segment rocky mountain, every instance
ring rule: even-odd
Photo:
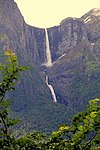
[[[98,87],[100,86],[100,79],[99,75],[100,67],[100,42],[99,44],[100,38],[100,9],[94,9],[89,12],[80,18],[68,18],[62,21],[60,25],[60,26],[48,29],[50,42],[51,52],[53,56],[54,62],[53,66],[52,67],[48,69],[48,73],[50,76],[50,81],[55,89],[57,94],[57,98],[60,103],[63,103],[70,107],[76,109],[81,108],[82,109],[87,100],[85,99],[90,99],[94,97],[99,97],[100,92]],[[98,68],[98,70],[96,73],[96,68]],[[79,107],[78,105],[80,105],[80,108]]]
[[[27,126],[27,130],[38,129],[43,131],[48,132],[55,129],[57,125],[68,122],[69,121],[68,116],[70,118],[74,113],[83,109],[88,100],[95,97],[100,97],[100,33],[100,9],[94,9],[84,15],[80,18],[67,18],[62,21],[59,26],[55,26],[47,29],[50,50],[51,54],[52,64],[50,67],[45,66],[47,60],[46,45],[46,38],[45,29],[30,26],[25,23],[24,19],[19,10],[14,0],[0,0],[0,52],[1,54],[8,49],[13,49],[17,55],[19,63],[29,66],[29,70],[24,73],[21,78],[18,84],[17,88],[15,92],[11,93],[11,96],[14,101],[12,107],[13,114],[20,116],[24,120],[24,124],[22,124],[22,128]],[[54,87],[53,88],[57,99],[57,103],[53,103],[53,98],[48,84]],[[46,75],[48,75],[48,83],[46,83]]]
[[[66,108],[64,105],[56,104],[53,102],[51,93],[46,83],[44,73],[40,70],[43,70],[44,66],[40,66],[46,62],[46,47],[45,30],[40,28],[32,27],[26,24],[14,0],[0,0],[0,55],[2,55],[6,50],[11,49],[15,52],[18,57],[19,64],[26,65],[24,66],[29,66],[29,70],[22,74],[15,91],[10,94],[11,99],[13,99],[12,110],[11,115],[20,117],[22,121],[21,128],[21,129],[26,130],[38,129],[47,132],[51,131],[57,128],[58,125],[67,122],[67,113]],[[2,61],[2,57],[1,56],[0,61]]]
[[[100,39],[100,9],[92,9],[92,10],[88,12],[88,13],[83,16],[82,17],[82,18],[85,23],[85,27],[86,25],[88,39],[91,44],[91,49],[92,49],[95,56],[97,57],[98,61],[100,61],[100,49],[99,51],[100,45],[99,47]]]

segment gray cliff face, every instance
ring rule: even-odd
[[[45,34],[44,29],[40,29],[35,27],[32,27],[26,24],[16,4],[13,0],[0,0],[0,53],[2,53],[7,50],[10,49],[11,49],[17,54],[19,63],[21,63],[23,65],[28,65],[31,69],[24,74],[25,78],[22,79],[19,83],[16,91],[13,96],[14,97],[16,97],[16,104],[15,109],[19,108],[17,107],[18,99],[21,99],[20,110],[23,109],[29,108],[29,105],[33,104],[36,99],[42,99],[43,95],[49,97],[48,100],[51,100],[50,93],[44,81],[43,76],[40,72],[36,66],[37,64],[40,65],[45,61]],[[24,106],[22,105],[24,102]]]
[[[24,57],[25,60],[27,57],[30,63],[40,64],[44,62],[45,60],[45,54],[44,56],[45,50],[45,40],[44,29],[41,29],[29,26],[24,22],[24,19],[21,14],[16,4],[13,0],[3,0],[5,1],[0,0],[0,37],[1,41],[0,48],[4,50],[4,51],[8,49],[13,49],[17,53],[19,57]]]
[[[66,19],[61,22],[60,26],[55,27],[48,29],[49,33],[50,46],[53,60],[55,60],[62,55],[66,53],[67,54],[69,50],[73,48],[77,45],[83,40],[87,42],[88,45],[88,42],[86,28],[84,22],[80,19],[72,18],[68,18]]]
[[[100,9],[96,9],[98,8],[94,9],[93,9],[86,14],[82,16],[82,19],[85,23],[86,28],[87,32],[87,36],[89,41],[91,45],[91,49],[93,53],[99,62],[100,62]]]
[[[50,82],[53,86],[57,95],[57,98],[58,102],[63,103],[68,106],[75,109],[80,110],[82,109],[87,100],[85,99],[90,99],[94,97],[100,97],[99,92],[100,94],[98,87],[100,86],[98,82],[100,82],[100,77],[98,76],[100,73],[100,10],[94,9],[93,9],[81,18],[80,19],[74,18],[68,18],[62,21],[60,25],[56,27],[48,29],[51,49],[52,55],[54,54],[54,62],[52,67],[48,69],[48,73],[50,77]],[[98,68],[98,71],[96,71],[96,68]],[[53,50],[56,49],[54,53]],[[56,40],[56,44],[55,46],[55,42]],[[94,93],[94,89],[95,87],[95,91]],[[79,105],[80,107],[77,106]]]
[[[87,42],[87,35],[84,23],[79,19],[74,19],[72,18],[61,22],[60,29],[62,37],[62,41],[59,43],[58,52],[59,53],[63,52],[62,51],[66,52],[74,47],[78,44],[83,40],[85,39]]]
[[[59,29],[59,26],[54,26],[56,27],[48,28],[48,33],[50,45],[51,55],[52,55],[52,59],[54,62],[57,58],[57,53],[59,44],[61,40],[61,33]]]
[[[28,52],[30,56],[31,63],[37,64],[38,65],[42,65],[45,61],[46,57],[45,52],[46,54],[45,49],[45,33],[44,29],[40,29],[35,27],[28,26],[29,31],[28,32],[30,33],[30,37],[28,33],[27,36],[28,34],[27,39],[27,46]]]

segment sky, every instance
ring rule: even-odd
[[[68,17],[74,17],[78,18],[85,14],[86,13],[90,10],[94,8],[100,8],[100,0],[15,0],[27,24],[37,27],[44,28],[52,27],[60,24],[60,22],[64,19]]]

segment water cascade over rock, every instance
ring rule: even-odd
[[[48,67],[52,65],[52,61],[50,49],[49,41],[47,29],[45,29],[45,33],[46,41],[46,57],[47,57],[45,65]]]
[[[48,76],[46,74],[46,83],[50,90],[53,98],[53,100],[56,104],[57,102],[57,101],[54,89],[52,86],[52,85],[49,84],[48,80]]]

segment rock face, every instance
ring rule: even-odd
[[[23,18],[16,4],[13,0],[6,0],[4,1],[0,0],[0,37],[1,41],[0,48],[4,50],[9,49],[9,48],[17,51],[18,56],[22,55],[23,58],[23,54],[25,58],[28,57],[31,63],[40,64],[44,62],[45,60],[45,40],[44,29],[41,29],[29,26],[25,23]],[[27,55],[28,53],[28,56]]]
[[[75,109],[79,110],[83,108],[83,107],[85,103],[86,105],[87,101],[86,99],[90,99],[94,97],[100,97],[99,93],[100,93],[98,88],[100,85],[98,82],[100,82],[100,76],[99,78],[100,72],[100,10],[98,9],[94,9],[89,12],[79,19],[75,18],[68,18],[62,21],[60,25],[61,26],[56,27],[56,29],[52,28],[48,29],[49,33],[49,37],[51,42],[50,46],[51,46],[52,55],[54,54],[53,50],[56,49],[54,56],[54,65],[50,68],[48,69],[48,73],[50,77],[50,81],[53,86],[55,89],[57,96],[58,102],[63,103],[68,106]],[[59,31],[57,32],[55,37],[55,31]],[[55,40],[57,44],[55,45]],[[94,93],[94,89],[95,87],[95,91]],[[95,69],[98,68],[98,72],[97,69]],[[97,89],[96,87],[97,84]]]
[[[48,29],[49,34],[50,44],[53,60],[55,60],[61,56],[62,55],[66,53],[67,54],[69,50],[73,48],[77,45],[83,40],[87,41],[88,42],[87,38],[87,34],[84,22],[80,19],[72,18],[68,18],[64,20],[60,23],[60,26],[56,27],[55,27]]]
[[[58,117],[61,116],[60,118],[62,118],[63,114],[65,115],[65,108],[61,106],[57,106],[52,102],[52,98],[49,90],[45,82],[44,73],[40,72],[39,67],[45,60],[45,34],[44,29],[41,29],[27,25],[24,21],[24,20],[14,0],[0,0],[0,54],[2,54],[8,49],[10,49],[14,50],[18,57],[19,64],[20,63],[24,65],[29,66],[29,70],[22,74],[17,86],[15,92],[10,93],[10,98],[13,99],[12,110],[12,114],[14,117],[14,114],[21,118],[22,122],[21,127],[29,131],[33,129],[34,130],[41,130],[45,132],[51,131],[64,121]],[[55,119],[56,117],[55,125],[53,124]],[[61,108],[61,112],[59,111]],[[51,118],[52,115],[52,120]]]
[[[24,102],[25,108],[26,110],[26,106],[29,105],[35,101],[39,98],[40,95],[40,99],[44,94],[44,98],[46,94],[49,100],[50,99],[51,99],[49,90],[48,89],[40,72],[37,68],[36,66],[37,64],[40,65],[45,61],[45,34],[44,29],[41,29],[34,27],[29,26],[25,23],[23,18],[16,4],[13,0],[3,0],[5,1],[0,0],[0,51],[1,49],[0,53],[2,53],[7,50],[10,49],[14,50],[18,57],[19,63],[23,64],[24,65],[28,65],[30,69],[31,68],[29,72],[25,74],[26,78],[27,79],[24,78],[22,82],[24,83],[19,83],[17,90],[16,94],[15,92],[16,98],[16,102],[19,98],[23,102]],[[23,104],[22,104],[20,108],[20,110],[22,107],[23,110]],[[19,107],[14,106],[17,110]],[[33,82],[34,80],[34,84]],[[38,81],[38,85],[37,83]],[[36,85],[36,89],[35,87]]]
[[[82,19],[85,23],[85,27],[86,25],[88,39],[92,47],[91,47],[94,54],[100,62],[100,46],[99,48],[100,42],[99,44],[100,38],[100,9],[92,9],[92,10],[88,12],[88,13],[83,16],[82,15]]]
[[[25,117],[35,116],[29,120],[33,126],[33,130],[37,125],[37,128],[42,130],[43,125],[47,129],[51,127],[54,128],[53,124],[55,124],[60,121],[60,123],[65,123],[66,119],[65,110],[71,110],[72,113],[82,109],[85,105],[89,99],[96,97],[100,97],[100,34],[100,9],[94,9],[89,12],[80,18],[67,18],[62,21],[59,26],[52,27],[47,29],[48,33],[49,40],[52,59],[54,64],[50,67],[42,66],[46,61],[46,49],[45,30],[40,28],[33,27],[26,24],[14,0],[0,0],[0,52],[1,54],[8,49],[14,50],[18,57],[19,63],[29,66],[30,70],[24,73],[23,77],[18,84],[17,88],[15,93],[10,93],[14,99],[16,96],[15,102],[13,105],[13,110],[21,114]],[[49,82],[54,88],[57,99],[58,104],[54,104],[52,101],[52,97],[48,88],[45,82],[45,77],[47,73],[49,77]],[[54,116],[51,122],[51,116]],[[38,119],[36,118],[38,113]],[[46,125],[47,122],[48,128]],[[59,104],[65,104],[63,105]]]

